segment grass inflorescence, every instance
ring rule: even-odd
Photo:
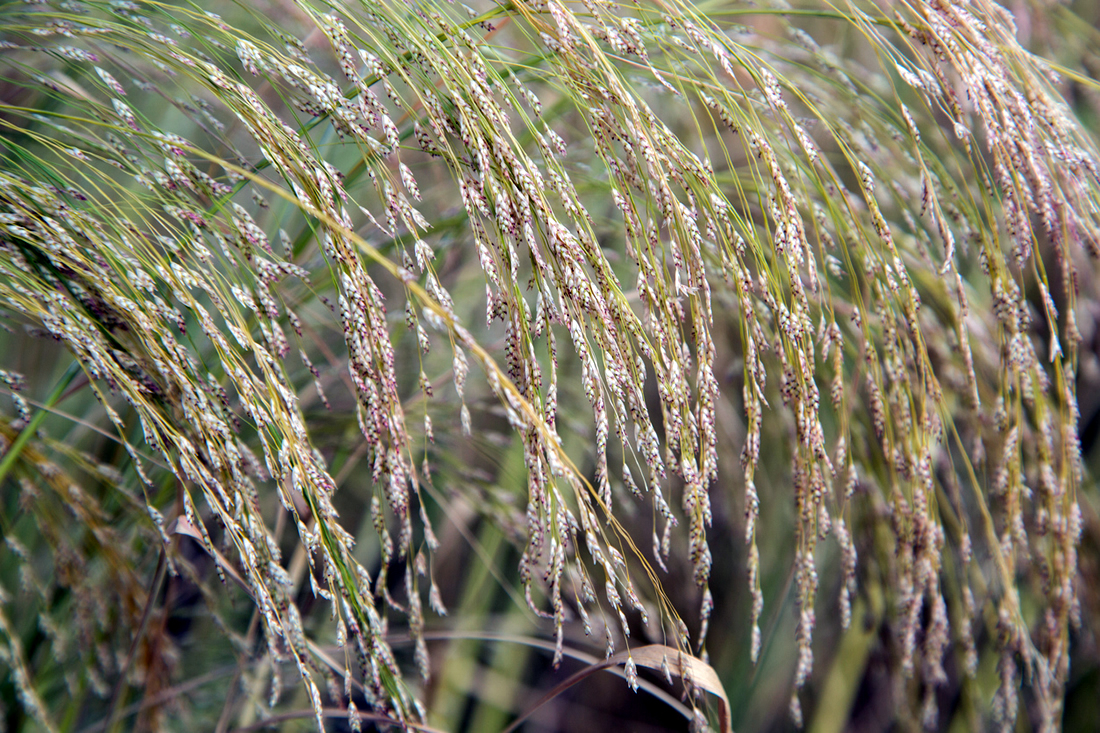
[[[12,344],[73,364],[65,378],[24,361],[0,373],[14,409],[2,418],[4,571],[0,599],[0,654],[19,714],[46,730],[166,725],[189,637],[172,631],[173,597],[189,587],[202,601],[202,631],[232,641],[210,659],[236,666],[238,692],[187,714],[221,729],[292,719],[280,699],[302,695],[320,729],[333,714],[360,724],[417,725],[438,715],[440,662],[429,654],[427,629],[479,605],[437,571],[468,540],[512,595],[513,610],[551,638],[555,666],[580,629],[622,665],[630,688],[644,683],[630,645],[647,650],[641,665],[682,671],[684,688],[708,658],[724,671],[735,653],[756,663],[769,648],[768,603],[784,603],[765,572],[791,573],[794,640],[783,701],[796,724],[807,719],[805,688],[820,689],[818,615],[827,607],[833,635],[876,616],[888,632],[893,701],[931,730],[947,726],[944,689],[964,688],[980,721],[1011,730],[1023,703],[1035,728],[1058,728],[1069,671],[1071,630],[1083,626],[1077,551],[1085,520],[1077,494],[1085,476],[1077,386],[1100,239],[1100,161],[1095,140],[1063,95],[1066,79],[1095,95],[1096,81],[1025,48],[1013,16],[990,0],[745,6],[673,1],[488,3],[302,2],[228,5],[220,16],[194,3],[66,1],[1,7],[0,297]],[[493,542],[514,543],[513,569],[495,566]],[[743,632],[719,627],[740,603]],[[1070,16],[1033,7],[1029,24]],[[474,538],[479,516],[497,529]],[[651,641],[675,657],[656,663]]]

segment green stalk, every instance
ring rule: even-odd
[[[36,432],[50,412],[50,408],[54,407],[62,398],[66,390],[76,376],[81,371],[79,362],[73,361],[41,409],[36,412],[29,423],[24,427],[0,462],[0,485],[3,482],[25,445]]]

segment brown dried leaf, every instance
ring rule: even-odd
[[[672,647],[660,644],[653,644],[621,652],[589,666],[572,675],[547,693],[511,724],[503,733],[512,733],[540,708],[571,687],[597,672],[620,665],[626,665],[629,659],[633,659],[634,664],[659,671],[667,671],[675,676],[689,679],[694,687],[705,691],[719,698],[719,726],[721,733],[732,733],[729,701],[717,673],[710,665],[698,658]]]

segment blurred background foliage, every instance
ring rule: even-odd
[[[501,731],[535,707],[523,730],[675,730],[721,723],[715,695],[685,693],[683,680],[632,663],[556,686],[613,652],[660,643],[710,663],[724,686],[733,730],[1094,730],[1100,706],[1100,516],[1094,481],[1100,432],[1100,308],[1095,282],[1100,206],[1095,134],[1100,120],[1100,9],[1092,2],[947,3],[582,3],[58,2],[0,3],[0,300],[4,404],[0,416],[0,727],[12,731],[369,729],[402,720],[413,729]]]

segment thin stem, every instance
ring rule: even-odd
[[[42,423],[50,413],[50,410],[66,396],[66,390],[70,384],[81,371],[79,362],[73,361],[66,371],[52,393],[43,405],[43,409],[39,409],[13,442],[0,462],[0,483],[1,485],[27,443],[36,433]]]

